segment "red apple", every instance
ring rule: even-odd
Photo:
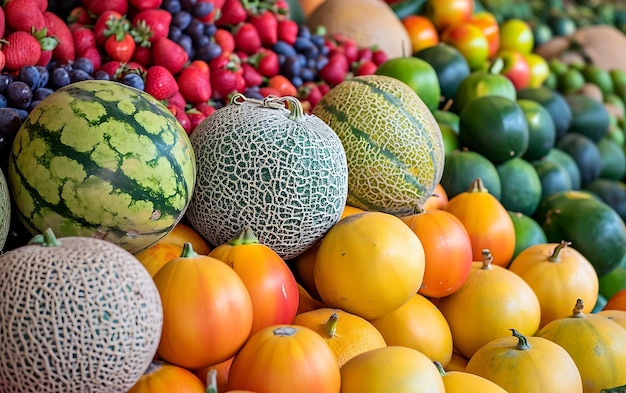
[[[501,74],[505,75],[513,84],[517,91],[528,86],[531,78],[531,68],[525,56],[521,52],[512,50],[502,50],[496,55],[503,60],[503,67]]]

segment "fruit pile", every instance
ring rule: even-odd
[[[19,31],[38,41],[39,57],[1,45],[7,61],[0,77],[0,90],[6,101],[0,123],[6,130],[0,186],[0,214],[4,214],[0,235],[11,232],[0,256],[0,348],[0,391],[56,392],[66,380],[77,390],[136,393],[162,386],[163,391],[284,393],[501,392],[565,391],[579,393],[620,392],[626,387],[626,69],[596,64],[601,48],[584,48],[562,35],[547,43],[538,39],[538,19],[514,16],[526,2],[458,0],[149,0],[81,1],[56,21],[43,0],[9,0],[3,9],[7,18],[5,39]],[[43,25],[24,17],[21,31],[7,21],[18,5],[43,15]],[[131,314],[139,328],[151,319],[149,334],[122,328]],[[624,39],[614,19],[602,26]],[[105,244],[112,257],[95,258]],[[295,21],[297,4],[308,19]],[[527,11],[539,16],[535,1]],[[379,17],[386,24],[363,23]]]

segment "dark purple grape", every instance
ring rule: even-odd
[[[168,34],[168,38],[173,41],[178,41],[182,35],[183,33],[181,29],[175,26],[170,26]]]
[[[311,47],[315,47],[315,45],[312,40],[308,37],[301,36],[297,36],[295,41],[293,45],[294,49],[299,52],[303,53],[307,51],[311,50]]]
[[[51,82],[52,86],[57,89],[67,85],[71,82],[70,81],[69,71],[64,68],[57,68],[52,71]]]
[[[18,115],[21,121],[22,122],[26,119],[29,113],[27,110],[19,108],[8,108],[15,111]]]
[[[328,57],[321,55],[319,55],[316,59],[316,64],[315,69],[318,71],[320,71],[329,61]]]
[[[280,73],[286,77],[287,79],[292,80],[294,77],[299,75],[301,68],[301,64],[297,56],[286,56],[284,63],[280,67]]]
[[[172,15],[171,27],[172,26],[178,27],[182,31],[186,30],[190,24],[193,18],[191,13],[185,10],[182,10]]]
[[[193,7],[197,2],[197,0],[180,0],[182,8],[186,10],[190,11],[194,8]]]
[[[212,41],[211,38],[204,35],[202,35],[197,39],[193,41],[196,48],[199,47],[209,44]]]
[[[301,86],[302,86],[303,82],[304,83],[302,79],[299,75],[296,75],[290,80],[293,85],[297,88]]]
[[[27,109],[26,107],[26,111],[30,113],[41,101],[42,100],[33,100],[28,107]]]
[[[314,70],[310,68],[306,67],[302,67],[300,71],[300,76],[303,82],[307,82],[312,81],[315,79],[316,74]]]
[[[213,3],[209,2],[207,2],[201,1],[203,2],[198,2],[192,7],[191,12],[193,16],[198,18],[202,18],[208,15],[212,12],[214,7]]]
[[[256,85],[252,87],[247,87],[244,92],[244,95],[249,98],[259,99],[261,100],[264,98],[259,89]]]
[[[79,57],[77,58],[76,58],[73,64],[74,69],[79,69],[84,71],[89,75],[93,74],[94,70],[93,62],[89,59],[84,57]]]
[[[297,59],[301,67],[306,67],[308,63],[308,59],[304,54],[300,53],[299,52],[296,56]]]
[[[176,41],[187,53],[190,58],[194,58],[194,51],[193,42],[190,36],[186,34],[184,34],[178,39],[180,40]]]
[[[7,163],[10,150],[16,135],[20,127],[22,122],[19,115],[15,110],[7,108],[0,108],[0,160],[3,166]]]
[[[47,85],[49,81],[49,71],[47,67],[43,66],[36,66],[39,72],[40,76],[40,82],[37,88],[39,88],[43,87]]]
[[[89,74],[83,70],[79,69],[75,69],[71,71],[70,71],[69,75],[71,84],[72,83],[79,82],[79,81],[90,80],[94,78]]]
[[[7,99],[3,94],[0,94],[0,108],[6,108],[8,104]]]
[[[162,5],[161,3],[161,8],[166,10],[173,14],[181,10],[182,10],[182,6],[179,0],[163,0]]]
[[[298,28],[298,37],[307,37],[307,38],[311,36],[311,32],[307,25],[300,25]]]
[[[213,59],[217,57],[222,53],[222,49],[220,45],[213,41],[210,41],[209,43],[200,47],[196,50],[194,60],[202,60],[208,63]]]
[[[30,87],[24,82],[18,80],[14,80],[7,88],[7,98],[9,103],[15,108],[20,109],[24,109],[28,107],[32,99],[32,91]]]
[[[94,79],[101,80],[110,80],[110,76],[106,71],[102,70],[98,70],[93,74]]]
[[[293,47],[293,46],[281,40],[279,40],[273,45],[272,50],[275,52],[280,55],[281,54],[285,55],[287,57],[292,56],[296,56],[297,52]]]
[[[10,83],[14,80],[14,78],[11,74],[3,73],[1,74],[0,75],[0,93],[2,93],[6,91],[6,89]]]
[[[320,49],[323,47],[326,47],[325,43],[325,39],[324,36],[320,35],[312,34],[314,35],[310,35],[310,39],[313,43],[315,45]]]
[[[215,34],[217,30],[217,27],[214,22],[204,23],[204,35],[208,36],[209,37],[213,37]]]
[[[42,100],[54,92],[55,91],[49,88],[42,87],[35,89],[33,92],[32,99],[35,100]]]
[[[123,75],[120,81],[122,82],[122,83],[140,90],[144,90],[145,84],[144,80],[141,77],[141,76],[136,73],[128,73],[124,75]]]
[[[40,84],[40,73],[34,65],[28,65],[21,67],[19,71],[18,70],[17,80],[25,83],[29,88],[33,89]]]
[[[187,35],[189,35],[194,41],[194,42],[205,36],[204,31],[204,23],[198,19],[197,18],[193,18],[186,30]]]

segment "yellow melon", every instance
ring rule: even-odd
[[[307,16],[306,25],[314,31],[318,26],[323,26],[329,34],[342,34],[356,41],[360,46],[367,47],[376,46],[385,51],[390,58],[410,56],[412,52],[411,40],[403,24],[387,3],[381,0],[325,0],[315,7],[313,11]]]

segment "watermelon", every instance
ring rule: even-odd
[[[10,227],[11,219],[11,201],[7,183],[6,178],[3,171],[0,171],[0,250],[3,249],[8,237]]]
[[[406,84],[394,78],[381,75],[369,75],[352,78],[333,87],[314,108],[313,114],[325,121],[337,134],[345,149],[348,163],[348,204],[365,210],[380,211],[396,215],[409,215],[419,210],[442,177],[444,165],[444,146],[441,131],[432,113],[417,94]]]
[[[212,244],[217,246],[227,242],[248,226],[257,234],[259,242],[271,248],[283,259],[294,258],[315,244],[341,217],[346,201],[348,176],[345,152],[337,136],[325,123],[315,116],[304,114],[300,103],[293,97],[258,100],[235,94],[231,103],[215,111],[194,129],[190,137],[197,161],[198,177],[191,202],[186,216],[193,227]]]
[[[137,253],[166,236],[182,217],[189,203],[195,182],[196,170],[194,153],[186,132],[167,108],[147,93],[113,81],[87,80],[65,86],[44,99],[28,116],[17,133],[9,158],[8,185],[15,204],[17,217],[33,235],[50,228],[60,237],[75,236],[95,237],[110,241],[133,253]]]

